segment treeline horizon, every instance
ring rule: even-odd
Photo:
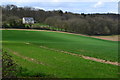
[[[36,23],[34,24],[43,24],[48,25],[52,28],[46,27],[43,28],[45,29],[56,30],[60,31],[64,31],[68,32],[84,34],[91,35],[116,35],[120,34],[120,32],[118,24],[118,20],[120,15],[119,14],[109,13],[98,13],[92,14],[94,13],[89,14],[81,13],[81,14],[64,11],[66,12],[64,12],[61,10],[46,11],[41,9],[37,9],[32,7],[18,7],[15,5],[3,5],[5,6],[0,6],[2,9],[2,27],[5,28],[25,28],[25,26],[26,25],[22,24],[22,18],[25,17],[32,17],[34,18]],[[40,26],[32,25],[31,29],[32,28],[41,29],[42,27]]]

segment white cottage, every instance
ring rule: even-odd
[[[34,24],[34,19],[31,17],[23,17],[23,24]]]

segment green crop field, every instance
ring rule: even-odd
[[[89,37],[72,34],[63,33],[46,31],[35,31],[15,30],[1,30],[2,32],[3,37],[2,38],[3,50],[9,53],[12,57],[15,62],[19,65],[26,69],[26,70],[23,75],[24,76],[30,76],[39,75],[48,77],[63,78],[117,78],[118,76],[118,66],[114,65],[97,62],[90,60],[84,59],[78,56],[73,55],[64,53],[59,51],[64,51],[82,55],[89,56],[101,59],[117,62],[115,61],[118,61],[118,42],[116,41],[110,41],[93,38]]]

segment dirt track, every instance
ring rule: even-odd
[[[66,53],[64,54],[69,54],[75,56],[81,57],[81,58],[94,61],[103,63],[108,64],[119,66],[120,66],[120,63],[116,62],[113,62],[105,60],[92,57],[80,55],[78,54],[72,53],[65,51],[55,50],[57,49],[49,48],[44,46],[40,46],[38,47],[42,48],[54,51],[59,52]],[[15,55],[22,58],[23,59],[27,60],[28,61],[33,62],[37,64],[45,65],[49,65],[47,64],[46,64],[33,58],[28,57],[21,55],[17,52],[10,50],[12,49],[6,49],[8,50],[14,54]]]
[[[12,50],[7,48],[7,50],[8,50],[15,55],[19,57],[28,61],[36,63],[37,64],[46,65],[48,65],[44,63],[33,58],[28,57],[21,55],[17,52],[13,51]]]
[[[84,36],[96,38],[105,40],[116,41],[120,41],[120,38],[119,40],[120,35],[112,36],[91,36],[80,34],[71,33],[67,32],[55,31],[46,30],[42,30],[30,29],[0,29],[1,30],[21,30],[34,31],[41,31],[54,32],[58,32],[63,33],[72,34]]]
[[[109,64],[120,66],[120,63],[116,62],[114,62],[106,60],[96,58],[82,55],[77,54],[65,51],[55,50],[57,49],[49,48],[44,46],[40,46],[38,47],[42,48],[54,51],[59,52],[60,52],[68,54],[75,56],[82,57],[84,59],[86,59],[98,62]]]

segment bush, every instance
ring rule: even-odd
[[[7,52],[3,52],[2,59],[2,77],[5,78],[12,78],[10,77],[14,78],[12,77],[16,78],[17,77],[18,67],[17,69],[17,64],[15,64],[10,55],[7,54]]]
[[[12,56],[8,55],[8,53],[6,52],[1,53],[3,54],[2,57],[2,78],[16,78],[25,76],[27,73],[28,75],[27,70],[28,69],[25,69],[19,66],[13,61]]]

